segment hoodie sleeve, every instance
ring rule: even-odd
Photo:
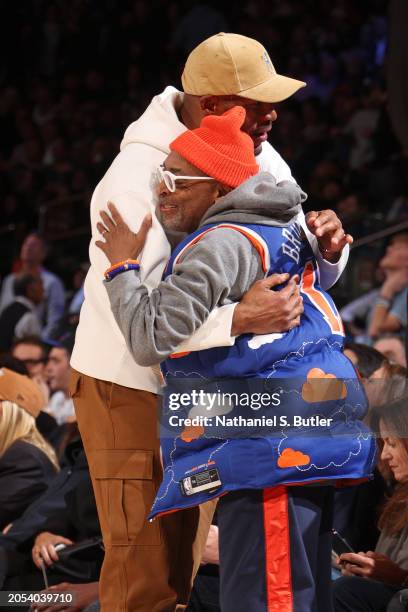
[[[149,294],[147,288],[141,284],[140,272],[130,271],[120,274],[110,281],[105,281],[105,286],[110,300],[111,308],[117,323],[135,360],[139,365],[148,366],[161,362],[173,352],[180,343],[192,335],[207,319],[211,310],[220,305],[239,300],[254,282],[264,277],[259,255],[248,239],[232,229],[221,228],[207,234],[198,242],[187,250],[171,275]]]

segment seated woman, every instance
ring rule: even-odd
[[[4,529],[10,523],[20,516],[29,505],[41,494],[45,491],[51,479],[58,470],[58,463],[53,449],[44,439],[37,429],[35,422],[44,402],[41,391],[37,384],[27,377],[3,367],[0,371],[0,530]]]
[[[340,556],[343,577],[333,583],[335,612],[383,612],[397,591],[408,585],[408,393],[391,404],[373,409],[372,428],[380,432],[382,449],[381,460],[386,463],[392,472],[396,483],[393,492],[384,505],[378,523],[381,534],[374,551],[354,553],[345,553]]]

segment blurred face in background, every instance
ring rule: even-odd
[[[67,352],[64,348],[58,348],[54,347],[50,352],[47,363],[45,372],[49,387],[52,392],[61,390],[68,396],[69,381],[70,373],[69,356]]]
[[[18,343],[12,350],[12,356],[24,363],[31,378],[44,377],[45,365],[45,353],[43,347],[33,344]]]
[[[391,470],[396,481],[402,483],[408,482],[408,455],[406,441],[398,437],[396,432],[393,432],[391,429],[382,418],[380,421],[380,435],[383,442],[383,448],[381,454],[381,460],[385,462]]]
[[[45,258],[45,246],[42,240],[37,234],[31,234],[26,237],[22,245],[20,253],[20,257],[23,263],[27,263],[31,265],[41,265]]]
[[[384,256],[380,262],[380,268],[384,271],[399,270],[408,266],[408,234],[403,233],[395,236],[387,248]]]
[[[403,342],[397,337],[385,337],[377,340],[374,345],[374,348],[383,354],[391,363],[395,363],[404,367],[407,365],[405,352],[405,348]]]
[[[367,397],[368,401],[370,407],[378,406],[382,404],[384,400],[384,393],[389,375],[386,364],[384,364],[374,372],[367,378],[363,378],[362,381]]]

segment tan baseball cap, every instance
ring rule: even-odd
[[[17,404],[36,419],[44,405],[44,397],[38,384],[26,376],[17,373],[7,368],[0,368],[0,400],[6,400]]]
[[[258,101],[271,103],[283,101],[307,84],[304,82],[281,75],[277,73],[267,52],[263,46],[255,40],[241,35],[221,32],[205,40],[192,51],[187,60],[182,76],[182,82],[184,91],[189,94],[201,96],[208,95],[235,95]]]

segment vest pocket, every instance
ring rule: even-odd
[[[161,539],[159,520],[149,524],[146,517],[149,513],[155,497],[155,485],[153,479],[153,452],[148,450],[129,450],[112,449],[91,451],[88,456],[93,476],[99,516],[105,544],[110,545],[140,545],[145,546],[160,545]]]

